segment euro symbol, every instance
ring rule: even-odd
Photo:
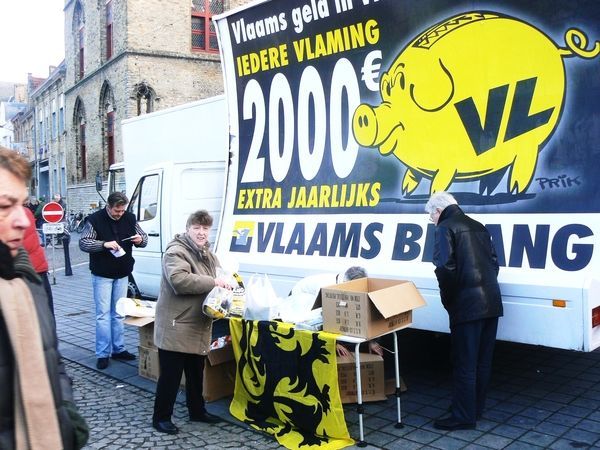
[[[376,60],[382,61],[382,54],[380,50],[374,50],[367,55],[363,66],[361,69],[362,76],[362,80],[365,84],[368,89],[374,92],[379,90],[379,83],[376,81],[379,77],[379,73],[381,66],[380,62],[375,63]]]

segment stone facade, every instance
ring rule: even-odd
[[[106,181],[108,168],[113,163],[124,161],[121,134],[121,121],[128,118],[224,93],[219,53],[192,51],[192,4],[204,4],[204,0],[65,0],[65,62],[66,68],[65,93],[67,133],[66,138],[67,155],[66,159],[69,205],[84,205],[99,201],[97,192],[90,194],[88,188],[98,174]],[[222,0],[224,10],[249,2],[240,0]],[[112,6],[112,56],[109,51],[110,19],[107,11]]]
[[[38,181],[35,193],[38,198],[44,197],[48,201],[56,195],[66,196],[67,192],[66,157],[65,101],[64,96],[65,66],[61,63],[37,89],[30,93],[30,105],[34,112],[34,120],[36,132],[33,136],[34,146],[36,152],[35,175]]]
[[[26,109],[14,117],[12,121],[15,132],[14,139],[21,151],[31,162],[33,178],[30,184],[30,196],[48,200],[55,195],[60,195],[65,198],[67,191],[66,156],[65,102],[64,93],[66,68],[63,61],[58,67],[49,67],[50,74],[47,79],[33,78],[30,73],[26,88],[15,89],[15,94],[20,96],[27,105]]]

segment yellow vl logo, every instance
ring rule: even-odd
[[[253,238],[255,225],[255,221],[236,221],[232,233],[232,238],[230,246],[230,251],[241,252],[249,253]]]

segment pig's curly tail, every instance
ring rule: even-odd
[[[593,48],[590,50],[586,50],[588,43],[588,38],[586,34],[580,30],[574,28],[568,30],[565,34],[565,42],[568,48],[566,49],[559,49],[559,53],[564,57],[568,57],[577,56],[588,59],[596,57],[600,52],[600,42],[596,41]]]

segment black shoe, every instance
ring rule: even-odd
[[[217,423],[222,421],[222,420],[219,416],[211,414],[207,412],[206,411],[203,415],[197,416],[190,416],[190,421],[193,422],[213,423]]]
[[[482,420],[482,414],[478,414],[480,413],[476,414],[476,421],[478,421]],[[452,411],[451,406],[448,410],[448,413],[452,414]]]
[[[447,430],[451,431],[456,430],[462,430],[475,429],[476,425],[475,423],[462,423],[455,421],[457,420],[452,417],[444,419],[439,419],[434,422],[434,428],[443,430]]]
[[[96,368],[97,366],[97,369],[103,370],[107,368],[109,364],[109,359],[107,358],[98,358]]]
[[[173,434],[177,434],[179,430],[171,421],[161,422],[153,421],[152,424],[153,428],[162,433]]]
[[[121,360],[125,360],[129,361],[137,359],[136,358],[136,356],[132,354],[125,350],[119,353],[113,354],[112,357],[114,359]]]

